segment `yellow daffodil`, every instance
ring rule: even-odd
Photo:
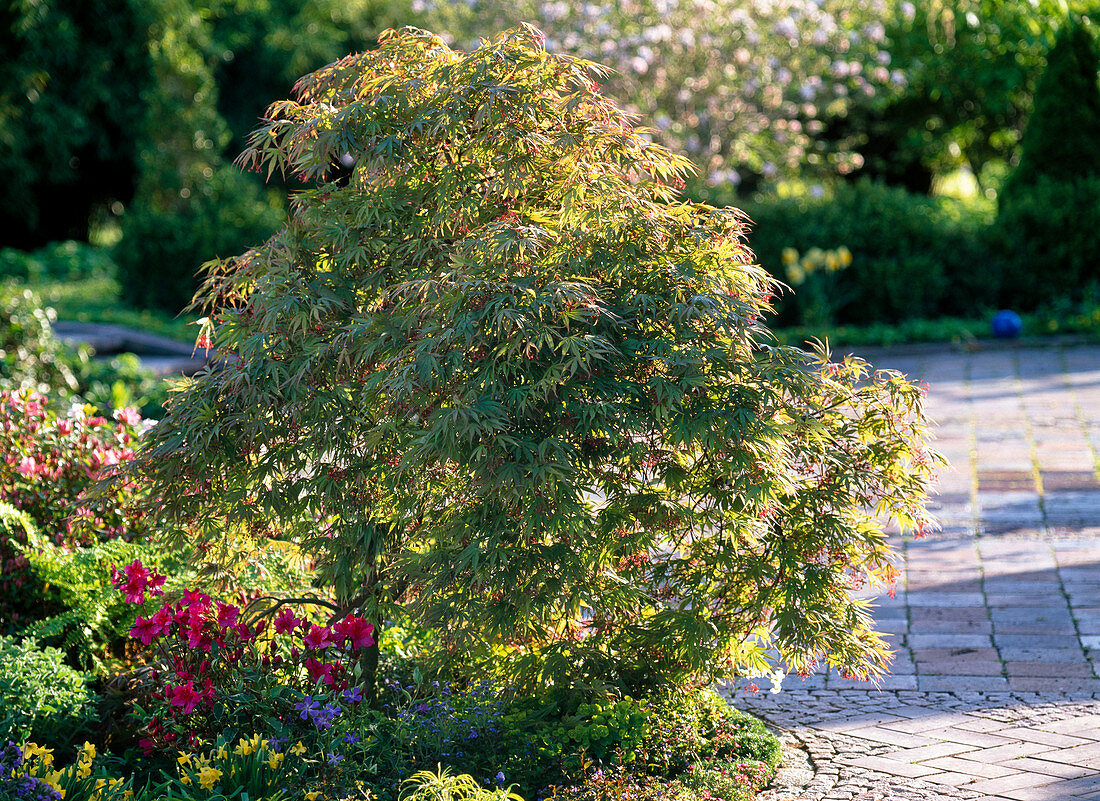
[[[800,265],[796,264],[787,265],[786,274],[788,280],[792,286],[798,286],[805,282],[806,277],[806,273]]]
[[[317,801],[317,799],[321,798],[321,793],[318,791],[310,791],[305,794],[306,801]]]
[[[184,752],[180,752],[180,755],[177,759],[177,761],[180,766],[187,767],[191,766],[192,762],[192,758],[191,754]]]
[[[842,246],[835,251],[840,262],[841,267],[846,268],[852,263],[853,256],[849,249],[845,246]]]
[[[219,749],[217,753],[217,758],[220,760],[224,760],[228,758],[228,750],[223,744]]]
[[[267,763],[270,769],[275,770],[280,766],[286,755],[282,753],[271,753]]]
[[[786,266],[794,264],[799,260],[799,254],[797,250],[791,247],[783,248],[782,255],[782,263]]]
[[[185,773],[181,773],[180,777],[180,781],[182,784],[189,785],[191,784],[191,779],[190,775]]]
[[[290,753],[296,756],[300,756],[308,751],[301,741],[298,741],[295,746],[289,749]]]
[[[94,760],[97,754],[96,748],[94,744],[86,741],[83,745],[81,751],[81,759],[89,761]]]
[[[199,771],[199,782],[202,789],[209,791],[213,788],[214,784],[222,777],[222,771],[212,767],[206,767]]]

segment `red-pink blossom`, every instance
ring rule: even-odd
[[[170,704],[173,706],[179,707],[184,714],[190,714],[203,696],[193,687],[193,681],[189,681],[174,687],[169,684],[166,688],[166,694]]]
[[[334,680],[332,673],[338,665],[331,663],[323,663],[311,657],[305,661],[305,666],[313,682],[322,681],[327,684],[332,684]]]
[[[295,616],[289,607],[284,607],[275,618],[275,629],[278,634],[284,634],[291,631],[301,624],[303,621]]]
[[[138,425],[141,421],[141,414],[134,408],[128,407],[123,409],[115,410],[114,415],[115,419],[132,426]]]
[[[237,621],[240,611],[239,607],[233,605],[225,604],[220,601],[216,601],[217,614],[216,619],[219,627],[225,629],[234,625]]]
[[[352,648],[356,650],[374,645],[375,641],[372,636],[374,626],[361,617],[349,616],[338,622],[333,628],[338,637],[346,637]]]
[[[333,630],[326,626],[322,627],[313,624],[310,629],[303,639],[306,646],[311,649],[320,650],[327,648],[335,643]]]

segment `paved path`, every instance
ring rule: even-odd
[[[882,595],[876,616],[897,650],[893,674],[878,692],[829,674],[790,680],[783,693],[736,699],[784,730],[807,750],[817,772],[808,785],[774,798],[870,800],[959,798],[1007,801],[1100,798],[1100,382],[1100,346],[1079,346],[959,352],[946,350],[905,357],[879,356],[874,363],[930,382],[929,410],[938,423],[938,447],[956,468],[942,476],[935,508],[944,528],[927,539],[897,541],[904,560],[904,586],[895,600]]]

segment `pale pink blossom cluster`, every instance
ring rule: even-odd
[[[904,84],[904,75],[889,69],[890,55],[886,49],[886,4],[881,0],[626,0],[610,3],[521,0],[474,0],[460,4],[437,0],[420,4],[429,26],[451,32],[456,47],[476,46],[476,39],[527,20],[545,31],[547,49],[577,55],[613,67],[618,74],[604,82],[603,90],[655,126],[654,137],[691,156],[712,183],[737,182],[745,169],[771,178],[810,164],[844,173],[860,165],[860,157],[840,142],[827,147],[818,139],[826,119],[844,116],[855,103],[865,103]]]

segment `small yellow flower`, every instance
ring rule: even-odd
[[[180,752],[180,755],[177,759],[177,761],[180,766],[187,767],[191,766],[192,762],[192,758],[191,754],[184,752]]]
[[[786,266],[794,264],[799,260],[799,254],[797,250],[791,247],[783,248],[782,255],[782,263]]]
[[[214,785],[222,776],[222,771],[212,767],[204,767],[199,773],[199,778],[200,786],[205,790],[210,791]]]
[[[806,273],[800,265],[796,264],[787,265],[786,274],[788,280],[792,286],[798,286],[805,282],[806,277]]]
[[[270,769],[275,770],[280,766],[286,755],[282,753],[271,753],[268,760],[268,765]]]
[[[317,799],[321,798],[321,793],[318,791],[312,791],[305,793],[305,801],[317,801]]]
[[[831,251],[826,254],[825,261],[825,267],[828,272],[837,272],[840,268],[840,260],[838,255],[835,252]]]
[[[183,773],[180,776],[180,781],[182,784],[189,785],[191,784],[191,778],[189,774]]]
[[[841,267],[845,268],[849,266],[852,262],[853,257],[851,251],[846,246],[842,246],[835,251],[840,261]]]
[[[228,750],[223,744],[219,749],[217,753],[217,759],[224,760],[228,758]]]
[[[308,751],[301,741],[298,741],[295,746],[289,749],[290,753],[296,756],[300,756]]]
[[[252,754],[255,749],[249,741],[241,738],[238,744],[234,750],[234,753],[239,756],[247,756]]]
[[[61,791],[60,782],[63,777],[62,771],[48,771],[43,779],[54,789]]]

